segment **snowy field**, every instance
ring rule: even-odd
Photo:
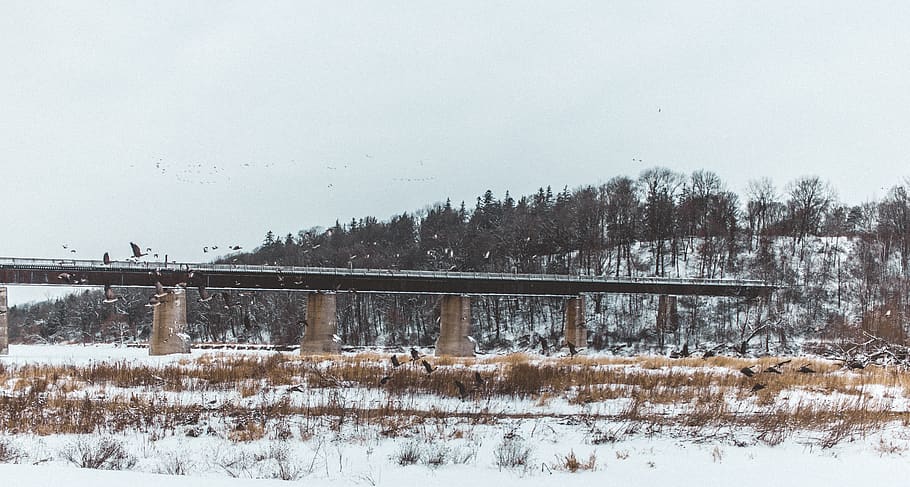
[[[306,362],[294,356],[283,358],[277,369],[291,371],[285,380],[273,377],[274,369],[261,369],[272,378],[246,377],[235,385],[214,387],[215,374],[199,386],[199,375],[174,384],[174,369],[206,375],[224,372],[212,364],[235,366],[237,358],[265,362],[277,352],[241,351],[218,353],[195,351],[190,356],[147,357],[147,350],[106,346],[12,346],[9,356],[1,357],[0,410],[3,428],[0,438],[0,479],[9,486],[167,486],[200,485],[200,481],[229,486],[262,485],[390,485],[462,484],[514,486],[566,484],[589,485],[781,485],[826,486],[895,483],[906,470],[910,433],[907,424],[907,388],[901,373],[865,373],[833,369],[810,380],[794,374],[764,378],[770,392],[750,393],[736,369],[722,361],[708,365],[627,359],[617,360],[545,359],[566,367],[598,369],[621,377],[656,376],[659,382],[649,389],[628,388],[628,393],[579,400],[584,384],[532,394],[491,393],[496,376],[519,362],[506,358],[483,357],[475,361],[435,362],[437,370],[422,377],[420,367],[394,369],[378,354],[345,357],[346,369],[338,361]],[[751,418],[815,404],[840,404],[843,395],[883,417],[861,428],[849,428],[833,442],[826,428],[763,430],[762,421],[725,424],[726,418]],[[714,418],[702,419],[697,413],[715,410],[692,404],[666,404],[660,397],[683,387],[678,378],[688,376],[712,381],[726,405]],[[469,377],[476,370],[485,378],[485,392],[460,397],[456,390],[434,395],[432,379],[447,385],[451,377]],[[147,367],[152,378],[132,387],[121,383],[127,379],[86,380],[83,374]],[[408,383],[396,392],[356,380],[357,369],[391,374],[392,380],[422,382],[413,391]],[[50,430],[69,423],[57,414],[107,418],[86,434],[61,433]],[[107,444],[115,452],[99,470],[75,466]],[[43,404],[42,420],[17,410],[16,396]],[[112,424],[139,415],[139,421],[118,429]],[[168,420],[154,418],[168,407],[175,408]],[[88,411],[101,406],[111,408],[109,412]],[[39,372],[56,375],[52,378],[34,377]],[[16,429],[17,419],[30,427]],[[631,404],[649,404],[633,411]]]

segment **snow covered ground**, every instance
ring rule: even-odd
[[[557,398],[549,400],[472,403],[437,397],[399,399],[432,414],[401,420],[366,422],[351,416],[314,423],[306,417],[293,417],[282,427],[249,441],[230,436],[224,426],[236,423],[237,418],[217,418],[217,411],[191,424],[90,435],[60,434],[0,434],[0,445],[13,452],[0,467],[0,485],[20,486],[121,487],[200,485],[200,481],[228,486],[289,485],[283,478],[305,485],[450,485],[463,484],[509,486],[553,485],[559,483],[583,485],[712,485],[763,486],[770,485],[833,486],[899,482],[906,468],[910,431],[902,420],[862,435],[852,434],[828,449],[820,446],[821,431],[806,431],[787,436],[782,442],[755,441],[755,432],[721,425],[693,431],[682,426],[657,426],[591,413],[611,406],[570,404]],[[12,346],[0,363],[10,368],[29,364],[86,365],[115,362],[192,366],[193,359],[212,353],[199,351],[189,356],[148,357],[147,350],[98,346]],[[83,469],[74,466],[83,451],[93,452],[105,440],[122,448],[123,459],[116,467],[119,471]],[[351,388],[348,393],[321,390],[320,396],[293,395],[316,405],[325,397],[339,403],[383,401],[375,392]],[[221,397],[187,392],[153,396],[182,403],[255,401],[227,390]],[[876,385],[867,388],[876,396],[893,397],[892,408],[906,408],[905,392]],[[123,392],[95,387],[73,393],[112,397]],[[479,414],[486,408],[511,412],[495,422]],[[0,387],[0,417],[5,396],[16,393],[14,386]],[[237,351],[241,354],[266,356],[275,352]],[[149,388],[138,388],[130,394],[149,394]]]

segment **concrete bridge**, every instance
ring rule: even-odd
[[[587,343],[585,324],[585,295],[601,293],[645,293],[671,297],[685,295],[741,297],[751,299],[769,296],[775,288],[761,281],[743,280],[641,278],[616,278],[586,276],[367,269],[117,261],[106,264],[101,261],[16,258],[0,258],[0,285],[154,287],[158,284],[168,289],[154,308],[150,355],[189,352],[189,341],[184,332],[186,327],[186,288],[193,287],[201,291],[234,290],[254,291],[275,290],[307,292],[306,322],[307,327],[301,343],[301,353],[337,352],[341,346],[333,340],[336,325],[335,295],[339,292],[400,293],[442,295],[440,329],[435,353],[442,355],[474,356],[474,344],[470,338],[471,330],[470,295],[553,296],[567,298],[565,340],[581,347]],[[0,286],[0,354],[7,353],[6,291]],[[676,300],[661,299],[662,307]]]

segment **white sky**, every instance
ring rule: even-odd
[[[743,192],[749,179],[770,176],[780,188],[799,175],[816,174],[832,183],[842,200],[852,204],[875,198],[910,173],[906,163],[910,141],[910,4],[903,2],[498,2],[452,2],[146,2],[3,2],[0,6],[0,190],[6,224],[0,234],[0,256],[99,258],[107,250],[116,258],[127,257],[131,240],[182,261],[209,259],[202,246],[239,244],[252,249],[270,228],[280,235],[371,214],[382,219],[447,198],[472,203],[481,192],[528,194],[543,186],[598,184],[616,175],[637,176],[643,168],[659,165],[687,173],[700,168],[716,171],[734,191]],[[22,291],[10,289],[10,302],[21,301]]]

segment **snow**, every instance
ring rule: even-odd
[[[628,485],[657,485],[694,486],[735,484],[739,487],[795,484],[807,487],[895,482],[906,469],[906,453],[910,448],[910,433],[899,423],[867,435],[851,437],[826,450],[819,446],[819,432],[797,432],[774,446],[754,440],[754,432],[716,426],[693,432],[682,427],[647,429],[629,422],[595,416],[623,410],[631,399],[626,397],[590,404],[571,404],[563,398],[472,401],[420,395],[401,398],[409,408],[439,412],[438,416],[407,421],[400,434],[384,435],[376,425],[362,424],[351,417],[333,424],[301,418],[293,419],[288,426],[292,434],[286,440],[267,436],[247,442],[232,441],[224,434],[205,433],[211,427],[222,432],[229,419],[213,417],[169,430],[132,431],[111,435],[136,461],[121,471],[79,469],[63,453],[81,441],[97,442],[102,435],[0,435],[0,439],[21,453],[12,464],[0,464],[0,485],[90,487],[196,486],[203,482],[229,486],[289,485],[281,477],[296,478],[295,482],[312,486],[357,485],[417,486],[471,484],[479,486]],[[211,351],[195,351],[191,354],[149,357],[146,349],[109,346],[12,346],[9,356],[0,357],[0,364],[83,364],[126,361],[151,365],[184,364]],[[186,404],[254,402],[272,400],[261,394],[245,397],[235,390],[216,394],[155,391],[153,385],[134,390],[109,387],[104,390],[85,388],[80,394],[154,394],[159,398]],[[290,394],[286,388],[275,391],[301,401],[337,401],[363,406],[388,401],[381,391],[356,388],[324,389],[307,394]],[[780,400],[780,407],[799,402],[821,404],[856,399],[847,395],[801,389]],[[862,392],[875,400],[889,400],[892,409],[907,411],[907,399],[903,390],[867,383]],[[529,449],[527,464],[514,468],[498,468],[495,458],[508,440]],[[494,424],[475,424],[468,415],[451,415],[483,410],[514,413]],[[572,473],[558,468],[572,452],[582,463],[595,456],[594,470]],[[401,465],[398,459],[411,447],[419,457],[414,465]],[[685,366],[643,370],[653,373],[686,373]],[[669,417],[692,406],[686,404],[659,410]],[[12,384],[0,385],[0,395],[13,391]],[[244,351],[235,353],[267,355],[275,352]],[[430,460],[436,456],[443,460],[437,467]],[[490,366],[479,359],[479,371]],[[180,471],[186,475],[161,475]],[[521,413],[535,413],[523,420]]]

